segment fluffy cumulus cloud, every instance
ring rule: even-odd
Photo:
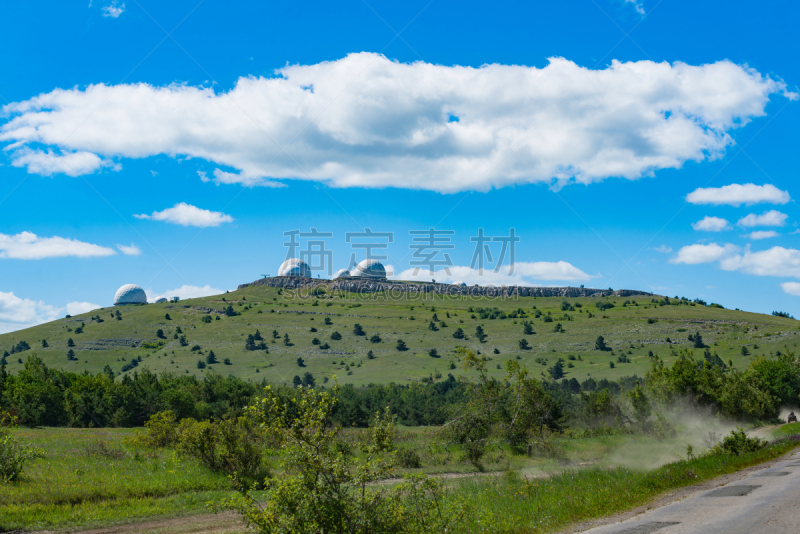
[[[141,255],[141,249],[134,244],[132,242],[130,246],[116,244],[117,248],[125,255],[137,256]]]
[[[109,248],[68,238],[58,237],[40,237],[30,232],[22,232],[15,235],[0,234],[0,259],[13,259],[34,260],[59,257],[78,257],[83,258],[109,256],[117,253]]]
[[[746,238],[753,240],[759,240],[771,238],[776,237],[780,234],[774,231],[755,231],[745,235]]]
[[[788,294],[796,296],[800,296],[800,283],[796,282],[786,282],[781,284],[782,289]]]
[[[78,315],[92,311],[101,308],[100,305],[88,302],[76,302],[67,302],[66,309],[67,313],[71,315]]]
[[[674,257],[670,259],[670,263],[681,264],[696,264],[707,263],[720,260],[729,256],[739,250],[739,248],[730,244],[720,245],[716,243],[708,244],[697,244],[686,246],[681,248]]]
[[[729,205],[733,206],[750,205],[759,203],[778,204],[787,204],[791,199],[789,192],[781,190],[771,184],[759,185],[749,184],[732,184],[718,188],[698,188],[687,196],[687,202],[694,204],[719,205]]]
[[[788,215],[776,210],[770,210],[760,215],[750,214],[744,217],[737,222],[738,226],[747,227],[770,226],[775,226],[779,227],[784,226]]]
[[[562,58],[552,58],[545,68],[491,64],[477,68],[391,61],[382,55],[364,52],[317,64],[285,66],[272,77],[242,77],[228,93],[185,85],[157,87],[146,84],[93,85],[83,88],[61,89],[2,107],[7,120],[0,128],[0,139],[13,164],[39,172],[25,157],[35,147],[97,156],[80,170],[89,173],[117,158],[142,158],[159,154],[204,159],[225,169],[213,172],[216,183],[265,184],[274,178],[322,181],[338,187],[396,187],[447,192],[541,182],[560,186],[570,182],[590,183],[612,177],[636,179],[660,169],[679,168],[686,162],[719,158],[733,142],[729,132],[763,115],[772,94],[796,98],[782,82],[726,60],[697,66],[682,63],[614,62],[603,70],[588,69]]]
[[[47,176],[60,173],[72,176],[78,176],[92,173],[104,167],[110,167],[116,170],[121,169],[121,165],[115,163],[110,159],[102,158],[91,152],[83,151],[64,152],[51,150],[45,151],[23,147],[13,151],[12,165],[16,167],[26,167],[29,172]]]
[[[150,215],[142,214],[134,215],[136,218],[168,222],[185,226],[206,227],[213,226],[217,226],[234,220],[231,216],[221,212],[216,212],[199,208],[195,206],[181,202],[171,208],[154,212]]]
[[[702,231],[706,231],[717,232],[731,229],[731,225],[726,219],[712,216],[706,216],[701,220],[692,224],[693,230]]]
[[[203,286],[183,285],[181,287],[165,291],[161,293],[157,293],[150,290],[145,291],[148,297],[148,300],[152,302],[160,298],[165,298],[170,299],[177,296],[183,299],[197,298],[206,296],[217,295],[225,292],[220,289],[212,287],[209,285]]]
[[[503,266],[497,273],[492,269],[486,269],[482,271],[465,266],[454,266],[449,268],[449,274],[444,270],[436,271],[432,276],[427,269],[410,268],[399,273],[394,277],[399,280],[410,280],[429,281],[434,278],[438,282],[451,283],[457,281],[461,281],[471,285],[477,284],[482,285],[535,285],[539,281],[551,282],[556,281],[566,282],[587,281],[594,277],[567,262],[560,261],[558,262],[518,262],[514,264],[513,272],[509,274],[509,267]]]
[[[22,329],[53,320],[59,317],[63,313],[63,308],[56,308],[41,301],[36,301],[29,299],[17,297],[13,292],[4,292],[0,291],[0,333],[5,333]]]
[[[752,251],[749,245],[743,249],[731,244],[719,245],[715,243],[709,244],[697,244],[684,247],[669,261],[673,263],[696,264],[718,262],[719,267],[725,270],[734,271],[760,276],[771,276],[800,278],[800,250],[777,246],[761,251]]]

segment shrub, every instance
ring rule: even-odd
[[[210,315],[204,315],[203,317],[202,315],[201,322],[207,324],[212,322],[212,319]]]
[[[531,347],[530,346],[526,339],[525,340],[524,338],[519,341],[519,348],[522,350],[530,350]]]
[[[367,354],[367,359],[371,359],[370,360],[375,358],[374,354],[372,350],[369,350]]]
[[[31,447],[27,447],[14,438],[12,431],[17,425],[17,420],[6,412],[0,411],[0,422],[5,423],[0,425],[0,482],[11,482],[17,480],[22,472],[26,463],[33,459],[40,458],[44,456],[39,450]]]
[[[431,348],[428,352],[428,355],[433,358],[437,358],[439,357],[438,352],[435,348]]]
[[[400,339],[399,338],[396,345],[396,349],[399,351],[404,351],[408,350],[406,345],[404,341]]]
[[[333,340],[341,340],[342,338],[341,334],[337,331],[335,331],[330,335],[330,339]]]
[[[382,338],[377,334],[375,334],[370,337],[370,342],[375,343],[380,343],[382,342]]]
[[[342,426],[333,424],[332,416],[337,404],[338,387],[322,392],[306,389],[300,390],[298,396],[285,400],[267,386],[263,399],[249,409],[261,425],[261,432],[282,444],[284,475],[267,481],[265,494],[257,497],[247,492],[243,498],[226,503],[235,505],[257,532],[293,532],[297,533],[336,532],[458,532],[455,520],[460,514],[442,504],[442,489],[439,481],[415,476],[396,487],[373,484],[391,475],[397,457],[392,452],[394,445],[394,419],[387,414],[378,413],[359,454],[347,454],[339,435]]]
[[[712,452],[719,454],[728,454],[739,455],[759,450],[767,445],[767,441],[761,439],[757,437],[749,437],[743,428],[735,428],[729,435],[725,436],[721,442],[712,448]]]
[[[402,449],[397,452],[397,460],[399,465],[405,468],[421,468],[421,460],[419,455],[415,451],[407,449]]]
[[[258,432],[256,426],[247,418],[225,419],[218,422],[199,422],[193,419],[183,419],[177,429],[176,449],[182,454],[196,459],[211,469],[229,475],[239,489],[263,488],[270,471],[263,461],[265,445],[265,441]]]
[[[361,326],[361,325],[356,323],[354,326],[353,331],[354,335],[359,336],[365,336],[366,334]]]
[[[456,339],[464,339],[466,336],[462,328],[458,327],[453,333],[453,337]]]

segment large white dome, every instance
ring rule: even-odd
[[[456,281],[452,283],[453,286],[466,287],[467,285],[465,282],[461,281]]]
[[[143,304],[147,302],[147,298],[143,289],[137,285],[133,284],[126,284],[119,288],[115,294],[114,305]]]
[[[297,258],[292,258],[283,262],[280,267],[278,272],[278,276],[311,277],[311,272],[307,263]]]
[[[351,275],[350,271],[346,269],[341,269],[333,275],[333,279],[336,279],[344,277],[350,277]]]
[[[352,276],[357,277],[386,278],[386,273],[385,268],[379,261],[372,259],[366,259],[361,261],[352,272]]]

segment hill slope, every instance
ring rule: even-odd
[[[135,358],[140,369],[202,375],[212,369],[225,375],[290,383],[293,377],[310,371],[319,383],[336,375],[341,383],[359,384],[398,382],[462,373],[453,349],[462,345],[492,357],[491,370],[500,377],[505,359],[519,358],[534,374],[545,374],[562,357],[566,379],[613,378],[636,374],[642,376],[650,366],[650,351],[670,362],[681,349],[692,349],[701,360],[706,349],[695,349],[688,336],[700,331],[704,345],[723,360],[743,368],[750,357],[742,354],[743,345],[751,355],[796,351],[800,324],[795,320],[713,307],[650,296],[565,298],[519,297],[498,298],[412,294],[349,294],[298,299],[280,288],[254,284],[227,294],[172,303],[102,309],[0,336],[0,354],[25,341],[31,349],[6,356],[8,372],[17,372],[27,356],[35,351],[47,365],[72,371],[98,373],[107,365],[117,374]],[[247,336],[259,330],[269,351],[246,349]],[[602,334],[612,351],[595,350],[595,340]],[[198,368],[212,349],[220,363]],[[68,339],[73,339],[75,360],[68,360]],[[482,344],[475,335],[479,325],[487,336]],[[366,335],[354,335],[354,324],[360,324]],[[397,351],[397,340],[403,340],[409,350]],[[530,322],[534,334],[524,334],[525,322]],[[452,336],[460,326],[467,339]],[[530,344],[530,350],[519,348],[522,338]],[[228,306],[239,315],[229,316],[224,313]],[[369,341],[377,333],[382,342]],[[605,311],[597,305],[614,304]],[[434,347],[439,357],[428,355]],[[165,337],[156,337],[159,328]],[[283,343],[288,333],[290,345]]]

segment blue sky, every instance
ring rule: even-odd
[[[453,230],[452,271],[432,276],[442,281],[631,288],[696,298],[763,313],[781,309],[800,317],[800,212],[797,205],[800,76],[792,30],[800,10],[795,2],[754,3],[598,0],[538,3],[405,2],[271,3],[92,1],[88,3],[16,3],[1,6],[0,106],[0,331],[9,331],[111,303],[116,288],[129,282],[143,286],[150,297],[178,295],[186,298],[228,289],[276,271],[286,255],[284,231],[331,231],[332,271],[347,267],[352,250],[345,232],[394,232],[386,261],[400,277],[409,278],[411,230]],[[513,275],[469,269],[479,227],[489,236],[519,235]]]

